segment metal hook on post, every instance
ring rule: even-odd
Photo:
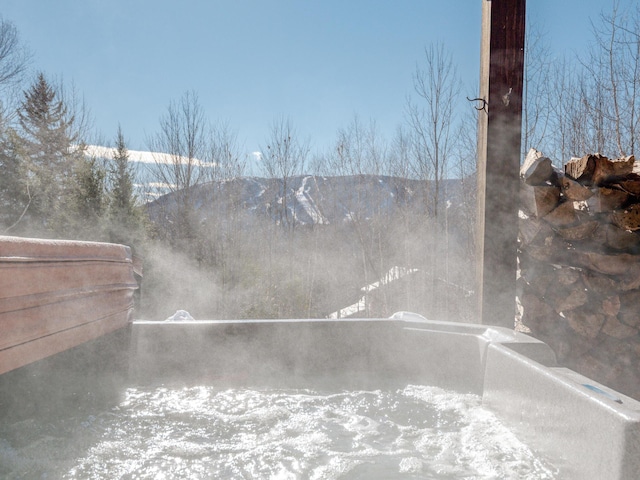
[[[488,102],[483,98],[474,98],[472,99],[468,97],[466,97],[469,102],[477,102],[475,101],[482,102],[480,106],[474,106],[475,109],[479,111],[484,111],[488,114]]]

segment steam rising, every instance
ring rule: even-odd
[[[443,181],[440,187],[444,209],[439,220],[425,215],[426,193],[431,186],[428,182],[385,176],[322,177],[304,175],[288,178],[286,193],[281,179],[243,178],[200,185],[192,189],[189,197],[197,208],[189,221],[198,224],[197,238],[189,238],[177,213],[179,197],[169,195],[149,205],[150,216],[161,233],[177,240],[175,247],[152,244],[145,256],[146,269],[139,316],[146,319],[166,318],[178,309],[186,310],[197,319],[292,318],[323,318],[332,316],[386,317],[399,310],[415,311],[429,318],[457,321],[476,321],[473,312],[473,223],[468,221],[472,207],[466,191],[473,179]]]

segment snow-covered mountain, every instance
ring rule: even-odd
[[[303,175],[288,178],[286,182],[282,179],[272,179],[253,177],[244,177],[231,180],[204,183],[191,188],[189,195],[202,221],[213,213],[228,214],[234,210],[254,213],[259,216],[267,216],[277,221],[294,223],[298,225],[317,225],[368,219],[382,215],[395,215],[402,207],[424,212],[426,208],[433,208],[433,182],[387,176],[369,175],[347,176],[318,176]],[[439,202],[441,212],[451,206],[458,207],[465,199],[462,180],[443,180],[440,185]],[[161,196],[147,205],[152,219],[159,224],[175,210],[178,197],[177,192]]]
[[[244,177],[200,184],[191,188],[194,202],[202,219],[206,218],[213,210],[223,214],[238,209],[260,215],[269,215],[275,220],[293,222],[297,225],[321,224],[371,218],[377,214],[393,214],[399,208],[426,209],[433,208],[434,182],[379,175],[324,176],[300,175],[286,179],[286,190],[284,180],[255,177]],[[161,216],[171,211],[178,195],[170,192],[174,187],[158,181],[163,176],[158,174],[162,164],[170,165],[176,162],[176,158],[164,153],[145,151],[129,150],[128,154],[135,178],[135,191],[140,200],[147,203],[153,220],[161,221]],[[449,206],[456,207],[471,200],[465,195],[463,181],[456,179],[440,181],[439,192],[439,210],[444,211]],[[86,147],[87,155],[109,162],[116,154],[116,148],[90,145]],[[195,161],[194,169],[209,169],[213,164]],[[467,183],[476,181],[467,179]]]

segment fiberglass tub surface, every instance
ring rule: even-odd
[[[562,479],[635,479],[640,468],[640,403],[557,365],[554,354],[547,345],[523,334],[499,327],[429,321],[412,314],[399,314],[390,319],[358,320],[282,320],[165,322],[137,321],[132,324],[129,381],[134,386],[184,386],[206,384],[234,387],[300,387],[330,385],[350,389],[373,388],[411,383],[429,385],[481,395],[484,403],[522,439],[556,466]]]
[[[0,235],[0,374],[16,369],[100,337],[128,325],[132,319],[135,292],[138,288],[133,257],[130,248],[122,245],[92,242],[20,238]]]

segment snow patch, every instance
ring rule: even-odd
[[[420,271],[418,269],[414,269],[402,267],[394,266],[378,281],[361,288],[364,294],[356,303],[330,314],[327,318],[334,319],[345,318],[366,310],[367,304],[367,294],[379,288],[380,286],[389,284],[409,274]]]
[[[187,311],[183,310],[177,310],[173,315],[165,319],[165,321],[169,322],[190,321],[194,321],[194,318]]]
[[[302,184],[299,189],[295,193],[296,199],[302,208],[312,220],[314,224],[329,224],[328,220],[323,216],[312,197],[308,193],[310,188],[308,185],[309,180],[313,180],[312,176],[307,176],[302,179]]]

